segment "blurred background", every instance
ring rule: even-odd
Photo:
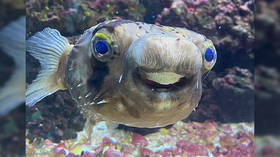
[[[25,95],[25,48],[25,18],[23,17],[25,14],[25,7],[24,0],[14,0],[10,1],[6,0],[0,0],[0,157],[14,157],[25,156],[25,107],[24,103]],[[16,21],[19,22],[12,26],[8,25]],[[23,18],[19,21],[18,20],[21,16]],[[17,30],[22,31],[19,34]],[[17,24],[17,28],[13,27]]]
[[[280,37],[280,2],[276,0],[270,0],[268,1],[260,0],[256,1],[255,18],[255,38],[256,36],[255,45],[255,54],[256,58],[255,63],[255,102],[256,106],[255,119],[255,129],[256,151],[256,157],[276,157],[280,156],[280,61],[280,43],[279,45]]]

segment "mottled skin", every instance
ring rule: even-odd
[[[212,68],[215,63],[217,57],[210,63],[205,61],[204,56],[204,52],[207,47],[211,46],[215,52],[215,49],[211,41],[207,39],[202,35],[182,28],[175,28],[163,26],[159,26],[136,22],[128,21],[110,21],[102,23],[87,30],[75,45],[69,55],[65,72],[65,83],[72,96],[87,117],[96,121],[104,120],[137,127],[156,127],[165,126],[174,123],[187,117],[199,103],[202,91],[201,80],[203,75]],[[176,84],[172,85],[167,88],[162,88],[147,84],[142,78],[149,72],[169,72],[178,74],[185,77]],[[109,54],[102,56],[96,54],[93,47],[93,43],[96,33],[106,34],[110,41],[111,50]]]

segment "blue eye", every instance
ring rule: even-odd
[[[109,49],[108,47],[108,43],[105,41],[97,41],[95,44],[95,48],[96,52],[103,55],[107,53]]]
[[[207,48],[205,54],[205,59],[207,62],[211,62],[215,57],[215,52],[214,54],[213,49],[209,48]]]

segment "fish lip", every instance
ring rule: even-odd
[[[176,82],[169,84],[161,84],[152,80],[147,79],[145,76],[146,73],[156,72],[161,73],[166,72],[158,69],[147,69],[139,68],[139,67],[134,70],[134,77],[133,77],[135,82],[138,82],[143,86],[148,89],[157,92],[174,92],[179,91],[183,89],[187,86],[192,82],[194,81],[194,75],[182,75],[182,77]],[[169,73],[173,73],[175,74],[177,73],[171,72]],[[178,75],[180,75],[179,73]]]

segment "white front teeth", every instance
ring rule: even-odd
[[[153,72],[155,73],[151,72],[153,73],[145,73],[145,75],[146,79],[163,85],[173,84],[177,82],[182,78],[184,77],[184,76],[171,72]]]

